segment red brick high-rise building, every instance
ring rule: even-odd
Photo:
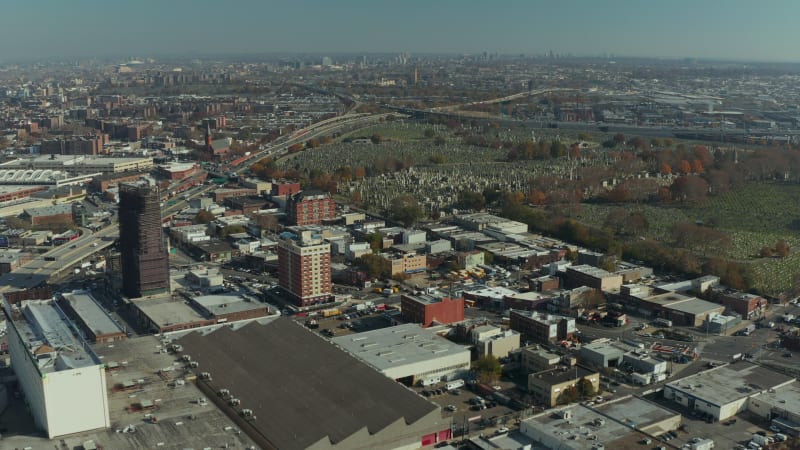
[[[323,242],[321,237],[315,235],[310,231],[305,231],[299,236],[287,236],[281,239],[278,246],[279,276],[279,285],[290,294],[295,304],[301,307],[328,302],[332,296],[331,261],[330,244]]]
[[[321,191],[307,190],[296,194],[288,198],[286,204],[286,213],[289,223],[293,225],[303,225],[320,224],[324,221],[336,218],[336,203],[328,194]]]

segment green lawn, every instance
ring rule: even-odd
[[[424,134],[427,129],[433,129],[433,125],[425,125],[406,120],[396,120],[391,122],[385,122],[345,134],[341,137],[361,138],[360,137],[368,138],[375,134],[380,134],[385,139],[396,140],[401,141],[426,139]],[[441,130],[438,134],[445,135],[450,134]]]
[[[800,222],[800,185],[765,183],[753,183],[722,195],[709,198],[704,204],[692,206],[668,205],[628,205],[625,209],[643,212],[648,219],[649,229],[645,236],[665,242],[671,240],[670,229],[676,223],[701,221],[707,224],[715,222],[718,229],[727,232],[731,238],[731,245],[720,255],[747,264],[753,279],[753,286],[761,292],[775,294],[790,288],[793,275],[800,271],[800,237],[794,221]],[[584,205],[576,218],[587,225],[602,226],[613,205]],[[761,258],[757,256],[763,246],[773,247],[780,238],[788,242],[792,250],[787,258]]]

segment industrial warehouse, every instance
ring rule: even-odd
[[[408,385],[420,384],[427,385],[458,378],[463,378],[470,369],[470,350],[466,347],[455,344],[416,324],[404,324],[398,326],[335,338],[332,341],[344,350],[394,380],[400,381]]]
[[[198,387],[249,436],[264,449],[411,449],[447,440],[451,437],[450,421],[442,418],[440,408],[333,346],[289,319],[278,319],[268,325],[250,324],[235,332],[225,327],[204,336],[194,332],[174,342],[181,347],[181,357],[197,362]]]

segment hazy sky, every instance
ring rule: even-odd
[[[0,0],[0,61],[21,57],[126,56],[238,53],[303,52],[323,53],[350,52],[468,53],[489,52],[537,54],[550,50],[578,55],[606,54],[663,57],[706,57],[743,60],[800,61],[800,0],[480,0],[297,0],[291,1],[241,0]]]

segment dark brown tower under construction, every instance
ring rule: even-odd
[[[124,294],[131,299],[169,291],[169,273],[168,256],[161,225],[160,196],[157,188],[142,184],[121,184],[119,190],[119,220],[122,276]]]

